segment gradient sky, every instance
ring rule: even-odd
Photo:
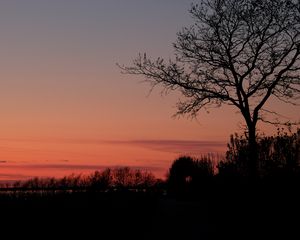
[[[222,152],[226,141],[231,133],[241,131],[242,120],[236,110],[228,108],[212,109],[210,114],[200,113],[198,120],[190,120],[185,118],[175,119],[171,117],[176,111],[175,104],[179,96],[174,93],[162,97],[158,88],[148,97],[149,86],[141,82],[143,78],[121,74],[115,63],[129,65],[139,52],[145,52],[154,57],[162,56],[167,58],[172,55],[172,44],[176,39],[176,33],[193,22],[187,11],[192,1],[187,0],[27,0],[0,0],[0,107],[1,111],[0,126],[0,180],[9,179],[22,179],[34,176],[59,176],[72,172],[83,172],[101,167],[126,165],[147,168],[162,176],[174,158],[185,153],[197,155],[209,152]],[[298,109],[272,102],[271,108],[280,112],[291,119],[299,119]],[[274,128],[261,127],[261,130],[271,132]]]

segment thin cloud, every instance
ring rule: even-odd
[[[128,144],[146,148],[157,151],[176,153],[198,154],[213,153],[223,153],[225,149],[226,145],[224,142],[218,141],[203,141],[183,140],[135,140],[131,141],[109,141],[110,144]]]
[[[146,140],[142,139],[138,140],[114,140],[92,139],[70,139],[66,138],[54,139],[27,139],[29,140],[21,139],[0,139],[1,140],[10,141],[33,142],[46,143],[53,142],[58,143],[86,145],[103,145],[107,144],[112,145],[128,145],[145,148],[157,151],[169,152],[174,153],[180,153],[201,154],[210,152],[217,153],[223,153],[226,148],[226,143],[221,141],[208,141],[186,140],[171,140],[167,139],[159,140]],[[13,150],[22,151],[18,148]]]
[[[19,164],[17,165],[5,165],[4,168],[9,168],[29,170],[35,169],[36,170],[48,169],[54,170],[52,169],[63,170],[68,170],[72,171],[79,170],[94,170],[94,171],[98,170],[102,170],[108,168],[115,168],[124,167],[128,165],[91,165],[71,164],[30,164],[22,165],[24,164]],[[137,169],[153,171],[158,171],[163,169],[164,168],[153,166],[149,166],[145,165],[141,166],[135,166],[127,166],[133,169]]]

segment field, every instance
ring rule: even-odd
[[[132,239],[259,239],[268,239],[280,236],[285,239],[299,239],[299,199],[296,189],[288,188],[284,186],[260,186],[240,186],[236,185],[218,186],[195,196],[169,196],[162,192],[109,191],[105,192],[89,191],[16,191],[2,192],[0,199],[1,225],[1,233],[10,235],[10,239],[18,237],[24,238],[55,239],[65,237],[69,239],[80,236],[84,239]]]

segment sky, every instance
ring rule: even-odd
[[[146,52],[149,56],[170,58],[173,53],[172,44],[176,39],[176,33],[193,22],[188,12],[192,1],[187,0],[18,0],[0,0],[0,108],[1,112],[0,125],[0,180],[12,180],[38,176],[61,176],[72,173],[83,173],[110,166],[128,166],[144,168],[152,171],[160,177],[164,176],[172,161],[177,157],[184,154],[199,155],[211,152],[219,154],[225,151],[225,146],[230,134],[242,131],[243,122],[236,110],[228,107],[213,109],[209,113],[200,112],[198,119],[176,118],[171,117],[176,111],[175,105],[180,96],[176,92],[164,97],[160,93],[160,89],[156,89],[149,95],[149,85],[142,82],[143,78],[122,74],[116,63],[129,65],[138,54]],[[291,119],[299,118],[299,113],[295,108],[272,103],[272,107]],[[263,127],[262,131],[274,131],[269,127]]]

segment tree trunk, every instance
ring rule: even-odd
[[[248,161],[249,175],[251,178],[255,178],[258,177],[259,173],[258,164],[258,149],[256,137],[256,124],[253,123],[248,125],[248,144],[249,150]]]

